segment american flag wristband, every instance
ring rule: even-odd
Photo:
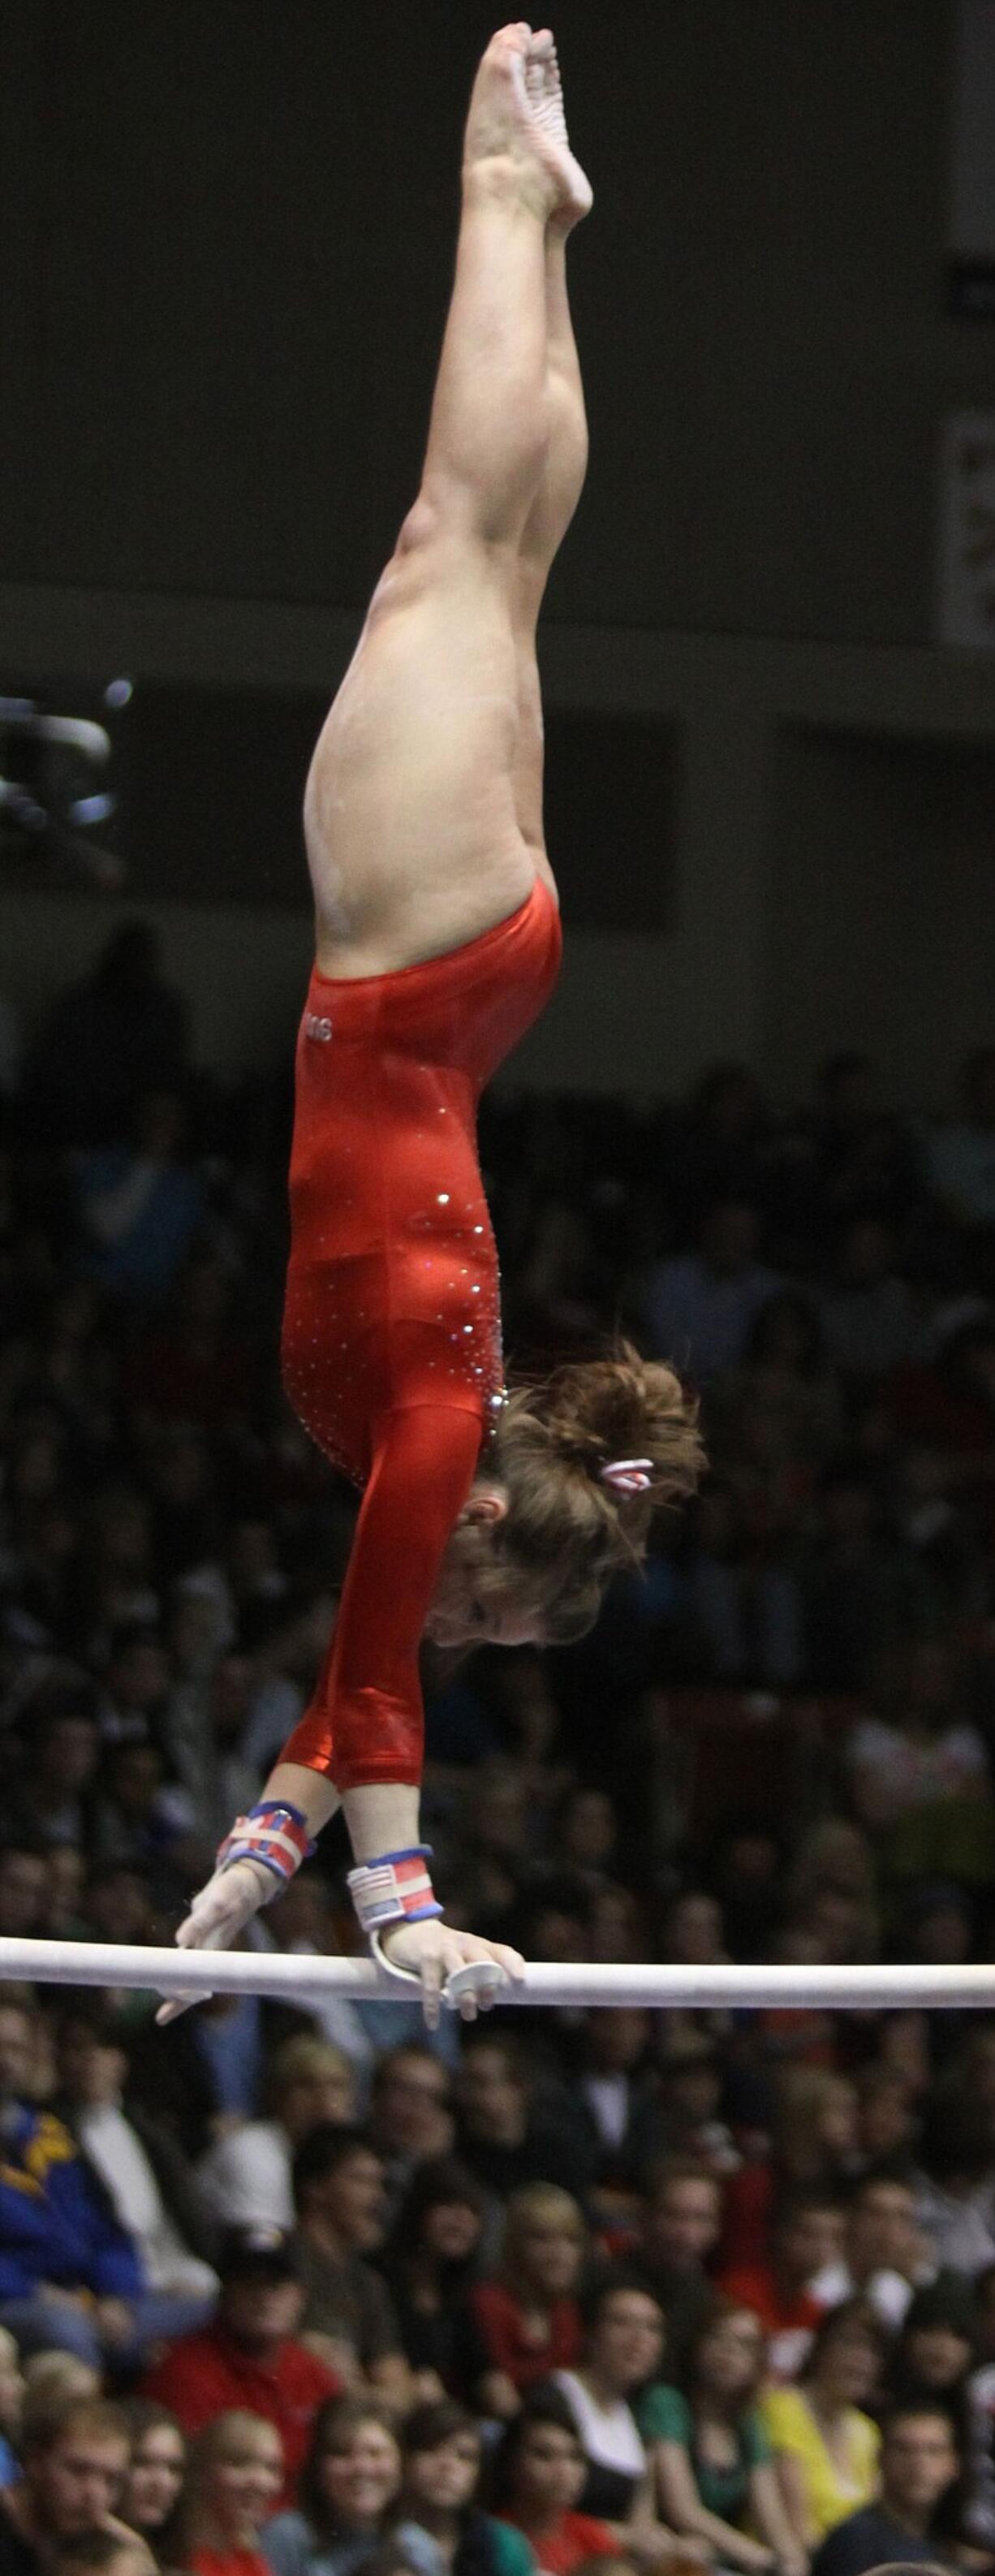
[[[297,1808],[275,1801],[263,1801],[256,1805],[244,1816],[238,1817],[232,1830],[219,1847],[216,1866],[222,1870],[242,1860],[252,1860],[268,1870],[280,1885],[289,1883],[301,1863],[312,1855],[314,1847],[308,1836],[305,1818]]]
[[[403,1921],[415,1922],[441,1916],[442,1908],[435,1898],[431,1878],[425,1864],[433,1856],[430,1846],[419,1846],[392,1853],[358,1866],[348,1873],[347,1882],[360,1927],[369,1936],[391,1924]]]

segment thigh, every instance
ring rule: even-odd
[[[520,709],[514,609],[514,566],[495,549],[432,536],[400,546],[377,591],[356,653],[318,741],[305,798],[305,830],[318,919],[319,962],[327,973],[371,973],[404,965],[472,939],[526,898],[535,868],[518,823],[515,788]]]

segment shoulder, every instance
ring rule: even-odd
[[[482,2521],[490,2549],[492,2563],[500,2576],[530,2576],[536,2564],[533,2551],[524,2533],[512,2525],[485,2514]]]
[[[852,2440],[859,2454],[870,2463],[876,2461],[880,2449],[881,2437],[879,2428],[875,2422],[861,2410],[854,2407],[848,2410],[848,2425]]]
[[[811,2429],[809,2416],[800,2393],[796,2388],[786,2386],[768,2389],[761,2400],[757,2411],[761,2425],[772,2442],[779,2443],[806,2437]]]
[[[677,2388],[661,2384],[649,2388],[639,2401],[636,2410],[639,2428],[646,2441],[673,2441],[685,2444],[690,2440],[693,2427],[690,2408],[684,2395]]]
[[[285,2511],[272,2518],[264,2527],[261,2544],[264,2561],[277,2571],[277,2576],[290,2576],[290,2571],[302,2565],[313,2552],[314,2542],[310,2527],[304,2515],[296,2511]]]
[[[306,2397],[315,2397],[318,2401],[342,2393],[342,2382],[338,2375],[296,2338],[288,2338],[280,2354],[278,2375],[285,2389]]]

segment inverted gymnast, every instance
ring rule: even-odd
[[[553,37],[517,22],[494,35],[477,73],[466,129],[457,263],[420,490],[375,593],[357,650],[317,744],[305,795],[305,834],[315,902],[317,958],[298,1041],[290,1187],[292,1235],[283,1335],[284,1385],[311,1437],[364,1491],[334,1634],[313,1699],[249,1816],[238,1820],[177,1938],[183,1947],[224,1947],[291,1875],[341,1803],[355,1859],[349,1888],[380,1962],[421,1985],[427,2020],[437,2021],[441,1990],[468,2018],[522,1968],[516,1951],[448,1926],[433,1893],[418,1826],[423,1727],[417,1656],[423,1632],[444,1646],[541,1641],[584,1633],[613,1567],[641,1556],[653,1507],[690,1491],[701,1463],[694,1412],[673,1372],[630,1351],[561,1369],[544,1387],[503,1390],[497,1262],[475,1145],[480,1089],[547,1000],[560,962],[559,914],[542,821],[543,730],[534,634],[550,566],[578,503],[587,461],[586,417],[566,285],[566,238],[593,200],[569,147]]]

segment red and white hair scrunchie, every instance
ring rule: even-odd
[[[653,1462],[648,1459],[621,1459],[604,1464],[599,1471],[599,1480],[621,1493],[633,1494],[649,1490],[651,1485]]]

